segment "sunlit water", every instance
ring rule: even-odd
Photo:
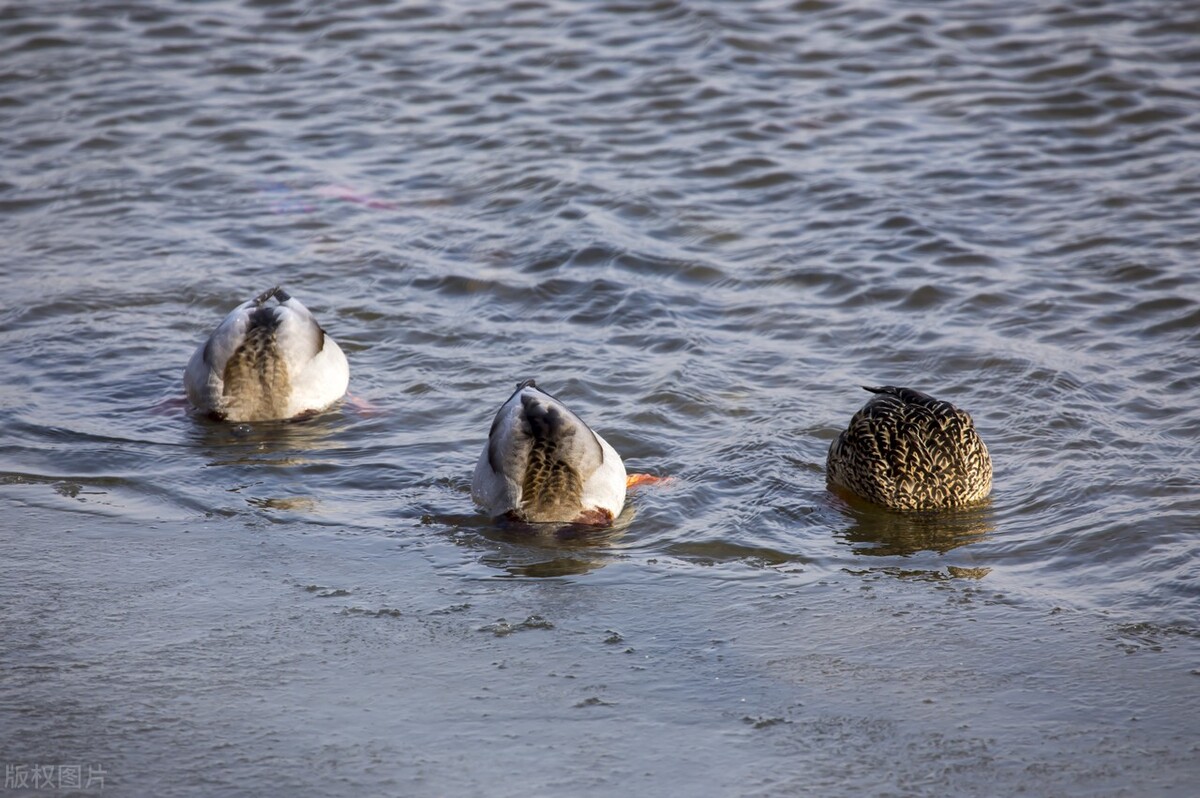
[[[1200,524],[1200,6],[1167,2],[802,2],[678,3],[7,3],[0,10],[0,345],[0,546],[0,759],[29,764],[104,764],[108,790],[129,794],[857,794],[1191,794],[1198,773]],[[593,424],[636,470],[673,478],[635,493],[612,532],[566,544],[513,536],[475,513],[469,478],[492,416],[518,380],[532,376]],[[988,505],[930,521],[848,505],[825,490],[824,459],[830,440],[866,398],[860,384],[908,384],[970,410],[995,459],[995,491]],[[302,423],[227,427],[186,414],[179,379],[193,349],[232,306],[278,282],[306,302],[350,357],[354,403]]]

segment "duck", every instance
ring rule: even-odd
[[[276,286],[235,307],[196,350],[185,369],[184,384],[189,403],[215,419],[237,423],[295,419],[324,410],[344,396],[349,384],[349,365],[341,348],[322,328],[308,309],[281,287]]]
[[[610,526],[624,507],[627,484],[626,469],[621,457],[606,441],[557,398],[539,388],[534,379],[522,380],[494,417],[485,446],[477,462],[472,481],[472,499],[492,517],[530,524],[555,523]]]
[[[893,386],[862,387],[873,394],[829,446],[826,468],[828,483],[875,504],[895,511],[938,511],[968,506],[986,500],[992,488],[992,464],[990,455],[969,414],[950,403],[913,389]]]

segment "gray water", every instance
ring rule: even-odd
[[[6,2],[0,9],[0,504],[0,752],[8,794],[44,794],[51,786],[18,781],[36,766],[80,766],[89,793],[144,795],[1192,795],[1200,775],[1200,271],[1200,5],[1181,2],[719,2],[245,3]],[[570,543],[521,537],[495,527],[471,507],[468,480],[492,416],[518,380],[532,376],[574,408],[638,470],[673,479],[635,492],[613,531]],[[843,502],[825,489],[824,451],[865,397],[859,384],[908,384],[970,410],[995,459],[995,491],[987,506],[934,519],[913,519]],[[231,307],[277,282],[302,299],[349,354],[353,402],[303,423],[223,426],[186,413],[179,380],[191,351]]]

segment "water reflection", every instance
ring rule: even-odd
[[[862,576],[869,576],[882,573],[896,578],[917,581],[940,583],[960,579],[982,580],[993,570],[989,567],[971,567],[947,566],[944,570],[897,568],[889,567],[861,569],[846,569],[851,573]]]
[[[850,522],[848,526],[835,532],[836,536],[850,545],[856,555],[879,557],[899,556],[906,557],[926,550],[942,554],[957,548],[982,541],[994,533],[990,504],[965,509],[935,513],[897,513],[888,511],[857,499],[838,494],[835,502],[842,513]]]
[[[315,460],[307,455],[314,452],[339,448],[338,437],[348,425],[345,417],[339,411],[336,410],[299,420],[260,422],[249,424],[232,424],[213,420],[198,414],[190,414],[188,436],[191,442],[202,448],[209,466],[245,465],[257,466],[268,465],[291,466],[312,464]]]
[[[241,511],[237,505],[229,506],[230,494],[239,497],[239,505],[273,522],[283,522],[301,519],[311,522],[323,514],[321,497],[335,479],[344,445],[340,440],[354,419],[336,410],[298,420],[233,424],[216,421],[197,413],[190,413],[186,419],[186,439],[206,468],[204,480],[209,489],[203,505],[206,512],[237,513]]]
[[[265,511],[281,511],[295,513],[310,514],[316,512],[319,507],[319,502],[311,496],[289,496],[272,498],[266,497],[248,497],[246,500],[249,505]]]
[[[513,577],[544,578],[587,574],[604,567],[620,558],[611,547],[625,535],[636,514],[636,510],[628,505],[610,527],[574,524],[531,524],[488,519],[481,515],[467,516],[424,517],[425,524],[440,523],[453,527],[457,542],[477,551],[480,564]]]
[[[528,552],[518,552],[510,550],[487,553],[480,557],[480,563],[488,567],[504,572],[512,577],[535,578],[549,578],[587,574],[607,565],[614,558],[605,555],[573,556],[564,556],[545,558],[545,554],[535,554],[530,557]]]
[[[703,565],[727,562],[742,562],[754,567],[775,567],[804,564],[812,561],[808,557],[795,553],[789,553],[766,547],[743,545],[722,540],[709,540],[707,541],[683,541],[670,544],[666,548],[667,552],[682,559]]]

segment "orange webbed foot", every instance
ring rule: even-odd
[[[631,490],[639,487],[667,483],[675,480],[671,477],[660,477],[649,474],[635,473],[633,474],[627,474],[626,482],[627,490]]]

